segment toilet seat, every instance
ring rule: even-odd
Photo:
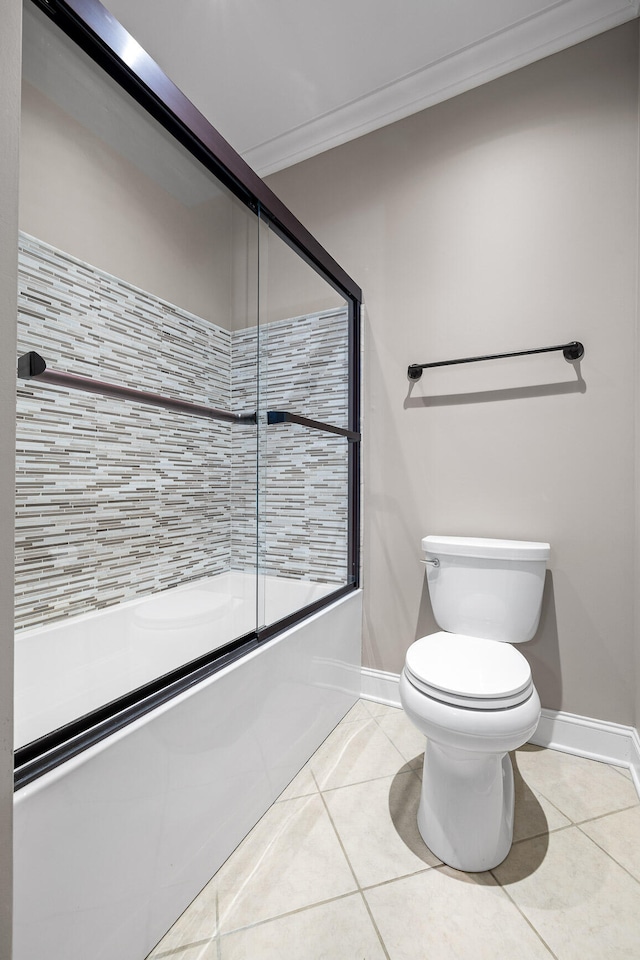
[[[524,702],[532,694],[533,684],[529,664],[520,652],[510,644],[492,640],[441,631],[422,638],[411,645],[406,655],[405,672],[410,683],[427,696],[442,702],[475,710],[504,709]]]

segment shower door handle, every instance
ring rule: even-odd
[[[270,425],[285,423],[294,423],[311,429],[334,434],[345,437],[352,442],[356,442],[360,441],[361,437],[359,432],[340,427],[323,422],[310,419],[288,411],[277,411],[269,410],[267,413],[267,423]]]
[[[45,383],[122,400],[128,400],[158,407],[174,412],[188,414],[199,417],[233,423],[257,423],[256,413],[238,414],[192,402],[140,390],[123,385],[108,383],[88,377],[53,370],[48,368],[44,359],[36,351],[31,351],[18,358],[18,377],[23,380],[37,379]]]

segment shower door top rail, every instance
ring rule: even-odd
[[[198,417],[234,423],[257,423],[256,413],[244,414],[237,414],[227,411],[128,387],[104,382],[91,378],[48,369],[45,361],[36,351],[31,351],[19,357],[18,364],[18,378],[25,380],[35,379],[49,384],[115,398],[137,402],[162,408],[174,412],[193,415]]]

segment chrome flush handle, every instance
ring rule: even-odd
[[[438,558],[434,558],[432,559],[421,559],[420,562],[424,564],[429,564],[435,566],[433,567],[438,567],[440,566],[440,562]]]

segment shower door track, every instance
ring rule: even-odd
[[[262,644],[352,592],[354,585],[346,585],[311,603],[275,623],[235,639],[228,644],[177,668],[121,696],[86,715],[71,721],[32,742],[15,749],[14,790],[19,789],[90,747],[109,737],[129,724],[261,647]]]

